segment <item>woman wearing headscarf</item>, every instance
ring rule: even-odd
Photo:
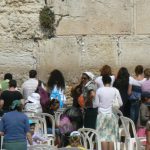
[[[85,110],[84,119],[84,127],[88,128],[92,128],[95,129],[96,122],[97,112],[97,108],[93,108],[93,102],[95,98],[95,94],[96,88],[95,82],[92,80],[94,80],[94,76],[93,73],[89,72],[84,72],[82,75],[81,79],[83,84],[83,88],[82,93],[84,100],[84,106]]]
[[[27,116],[23,113],[22,114],[23,104],[22,105],[21,100],[14,100],[11,107],[12,111],[5,114],[2,118],[0,122],[0,135],[4,135],[4,141],[3,148],[9,150],[27,150],[27,144],[26,137],[31,145],[32,143],[32,138],[29,132],[30,130],[29,121]]]

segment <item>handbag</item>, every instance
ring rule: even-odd
[[[83,95],[81,94],[78,99],[78,103],[82,109],[85,105],[85,103]]]
[[[118,109],[120,108],[119,100],[118,97],[119,99],[119,94],[116,88],[115,89],[115,98],[114,96],[112,107]]]

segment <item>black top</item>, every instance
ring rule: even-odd
[[[22,94],[18,91],[11,91],[7,90],[3,92],[2,91],[1,98],[2,100],[3,98],[4,102],[3,110],[6,112],[10,111],[10,107],[13,101],[15,100],[19,100],[23,98]]]
[[[122,100],[123,100],[123,104],[125,104],[127,102],[128,98],[128,90],[129,82],[125,80],[116,79],[113,86],[117,88],[119,90]]]
[[[47,129],[48,128],[52,128],[52,123],[49,117],[46,116]],[[55,116],[54,111],[55,110],[49,109],[48,109],[46,113],[51,114],[49,115]]]

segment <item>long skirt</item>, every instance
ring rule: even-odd
[[[84,121],[84,127],[86,128],[90,128],[95,129],[96,127],[96,121],[98,109],[96,108],[88,108],[85,110]]]
[[[3,147],[4,149],[9,150],[27,150],[27,142],[25,141],[11,141],[7,142],[4,142]]]
[[[119,130],[118,121],[114,114],[110,113],[112,114],[105,114],[99,113],[97,117],[96,128],[96,129],[98,132],[98,133],[100,136],[101,141],[105,141],[108,142],[113,141],[117,141],[119,136]]]

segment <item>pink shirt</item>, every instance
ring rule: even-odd
[[[150,79],[145,81],[142,83],[141,89],[142,87],[142,92],[150,92]]]

